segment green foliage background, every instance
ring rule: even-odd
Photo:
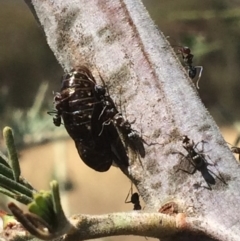
[[[194,64],[203,66],[203,73],[200,83],[199,94],[204,103],[219,124],[226,124],[230,125],[240,117],[239,99],[240,87],[240,66],[240,0],[203,0],[199,1],[185,0],[145,0],[144,3],[155,22],[168,38],[172,45],[181,45],[190,47],[194,56]],[[52,118],[45,113],[52,108],[52,92],[60,89],[60,77],[63,72],[45,41],[44,33],[33,17],[23,0],[0,0],[0,121],[0,129],[9,124],[13,128],[19,137],[16,144],[24,144],[24,136],[53,129]],[[38,110],[34,115],[29,115],[29,109],[33,106],[39,87],[43,81],[48,83],[48,89]]]

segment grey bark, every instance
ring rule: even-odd
[[[109,87],[111,95],[117,102],[122,100],[122,106],[126,108],[126,114],[129,120],[135,120],[133,128],[141,132],[144,139],[149,143],[159,143],[154,145],[145,145],[146,151],[146,158],[141,158],[129,152],[131,164],[128,170],[129,177],[133,180],[146,204],[145,210],[158,211],[161,206],[168,201],[173,201],[179,206],[179,210],[189,217],[198,217],[201,221],[195,224],[198,229],[218,240],[240,240],[240,214],[239,210],[240,196],[239,176],[240,172],[239,166],[226,144],[216,124],[204,106],[200,99],[194,83],[189,79],[185,70],[181,65],[176,55],[163,35],[156,27],[140,1],[130,0],[58,0],[54,1],[46,0],[25,0],[37,17],[46,35],[47,42],[64,70],[68,71],[74,67],[84,64],[90,68],[96,78],[100,82],[99,73],[101,75]],[[182,156],[171,153],[178,151],[185,153],[179,137],[186,135],[196,143],[202,140],[206,141],[203,145],[198,144],[199,150],[203,146],[205,153],[210,157],[209,161],[214,165],[207,167],[213,172],[223,177],[227,184],[226,185],[215,177],[216,185],[211,186],[212,190],[207,189],[207,185],[201,173],[197,171],[193,176],[183,172],[175,172]],[[199,87],[207,80],[203,76]]]

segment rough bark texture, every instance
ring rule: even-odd
[[[239,166],[222,137],[216,124],[202,103],[193,82],[188,77],[184,69],[163,35],[154,24],[140,1],[130,0],[58,0],[54,1],[46,0],[24,0],[32,6],[43,28],[49,45],[59,62],[66,71],[77,65],[84,64],[88,66],[100,83],[99,73],[109,87],[111,95],[116,101],[122,100],[122,106],[126,108],[126,114],[129,120],[135,120],[133,128],[141,132],[146,142],[161,143],[149,146],[145,145],[146,151],[146,158],[141,158],[130,151],[131,165],[128,171],[129,175],[136,185],[147,206],[145,210],[157,211],[166,201],[173,201],[178,205],[180,210],[190,217],[202,217],[202,222],[195,224],[199,229],[220,240],[239,240],[240,234],[240,214],[239,210],[240,196],[239,176],[240,172]],[[175,172],[182,156],[171,152],[181,151],[186,154],[179,137],[186,135],[196,143],[202,140],[207,142],[198,145],[199,150],[203,147],[210,160],[215,165],[207,167],[218,176],[220,172],[227,185],[214,176],[217,184],[211,186],[212,190],[207,189],[207,185],[201,173],[197,171],[193,176],[181,171]],[[203,76],[200,86],[206,81]],[[57,77],[55,81],[59,81]]]

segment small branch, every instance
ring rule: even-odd
[[[69,234],[64,237],[64,241],[73,241],[89,239],[105,237],[109,236],[126,235],[134,235],[150,237],[165,237],[169,235],[169,232],[173,234],[178,232],[185,227],[185,218],[181,219],[180,216],[185,215],[180,214],[175,217],[163,214],[157,213],[148,213],[133,211],[134,212],[122,213],[115,213],[104,215],[98,215],[94,216],[86,215],[76,215],[71,218],[71,222],[76,228],[76,232]]]

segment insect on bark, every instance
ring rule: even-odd
[[[104,87],[96,84],[96,81],[88,68],[84,66],[81,66],[76,69],[71,70],[70,72],[62,77],[62,86],[60,92],[55,94],[54,100],[56,111],[48,113],[54,113],[53,121],[56,126],[60,126],[62,119],[67,132],[74,141],[79,154],[84,163],[93,169],[100,172],[107,171],[114,162],[120,167],[126,168],[128,165],[128,157],[125,148],[113,123],[112,122],[103,128],[105,117],[106,104],[102,99],[106,92]],[[108,99],[112,101],[112,105],[115,105],[110,97]]]
[[[180,53],[188,71],[188,74],[191,79],[194,79],[197,75],[196,86],[198,90],[199,88],[199,81],[201,77],[203,69],[203,67],[201,66],[193,66],[193,58],[194,56],[191,52],[190,48],[185,46],[179,46],[178,53],[179,55]]]
[[[192,175],[197,171],[201,172],[202,176],[206,182],[209,190],[213,190],[212,189],[210,185],[215,185],[216,183],[215,177],[221,181],[225,184],[227,183],[225,181],[219,173],[219,176],[217,175],[208,168],[208,166],[214,166],[214,165],[208,162],[205,155],[197,150],[197,146],[200,142],[196,144],[187,137],[189,136],[183,136],[182,139],[182,145],[185,150],[186,150],[188,154],[186,155],[180,152],[174,152],[171,154],[179,154],[182,156],[180,164],[184,158],[185,159],[189,161],[193,168],[192,171],[185,170],[180,168],[178,168],[177,173],[178,171],[182,171],[184,172]],[[202,143],[205,141],[201,141]]]
[[[133,129],[132,128],[130,122],[124,118],[122,114],[118,111],[114,102],[104,87],[98,85],[97,88],[99,88],[98,95],[98,99],[102,102],[104,107],[102,112],[99,117],[99,118],[103,124],[102,126],[102,130],[109,125],[113,123],[121,135],[126,146],[128,146],[142,157],[145,157],[145,149],[143,143],[144,143],[148,145],[152,145],[153,144],[148,144],[145,142],[141,136],[139,136],[138,132]],[[105,85],[104,81],[100,75],[102,81],[105,87]]]
[[[131,187],[127,196],[125,200],[125,203],[132,203],[134,205],[133,210],[141,210],[142,208],[140,204],[139,195],[137,192],[133,193],[133,186],[131,183]],[[128,202],[128,198],[131,194],[130,200]]]

